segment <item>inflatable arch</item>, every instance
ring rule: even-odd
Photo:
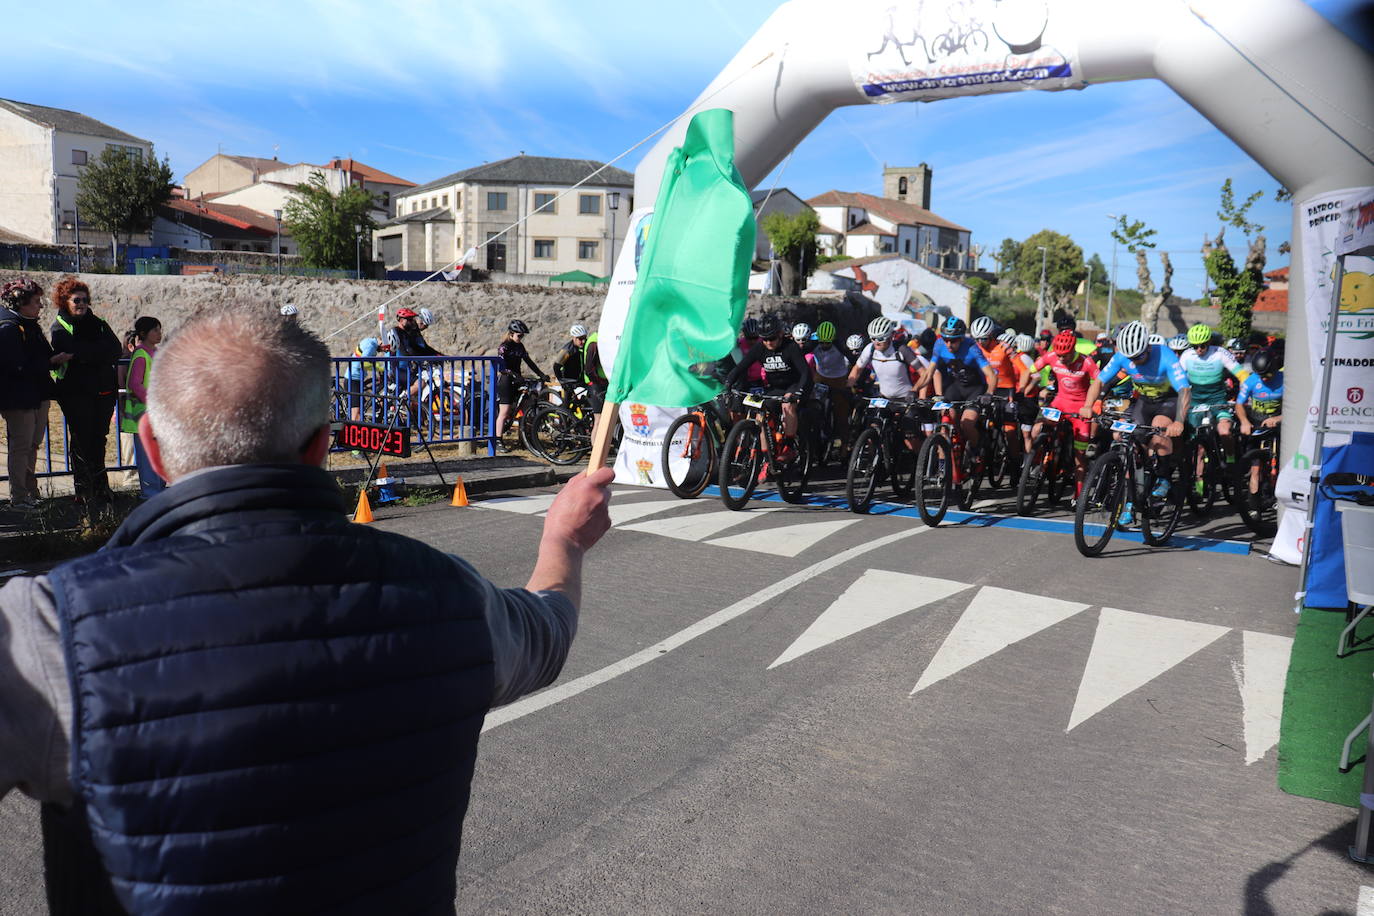
[[[1331,190],[1374,186],[1374,59],[1301,0],[850,0],[840,6],[820,0],[793,0],[780,6],[688,109],[725,108],[735,111],[736,163],[747,186],[756,186],[835,108],[859,104],[937,100],[1004,91],[1081,89],[1097,83],[1156,78],[1167,84],[1294,194],[1286,414],[1301,417],[1310,401],[1313,378],[1304,303],[1303,202]],[[683,116],[655,145],[636,169],[635,198],[647,207],[654,201],[668,152],[682,142],[690,116]],[[623,278],[633,277],[636,244],[627,244],[618,257],[607,313]],[[1300,437],[1284,436],[1285,461],[1290,459]]]

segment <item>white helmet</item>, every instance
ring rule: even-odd
[[[970,333],[973,338],[981,340],[990,337],[994,335],[996,326],[994,321],[989,317],[985,316],[981,316],[972,322],[970,329]]]
[[[1148,344],[1151,346],[1162,346],[1166,345],[1166,340],[1161,334],[1150,334],[1148,340]]]
[[[280,307],[280,315],[284,317],[294,317],[298,315],[298,309],[294,304],[288,303]]]
[[[1006,328],[998,337],[999,341],[1008,347],[1014,347],[1016,339],[1018,335],[1012,328]]]
[[[1185,334],[1178,334],[1168,339],[1167,343],[1170,349],[1176,353],[1181,353],[1189,349],[1190,345]]]
[[[1026,334],[1019,334],[1015,336],[1015,347],[1018,352],[1023,353],[1028,353],[1034,351],[1035,341],[1031,336]]]
[[[802,322],[793,326],[791,333],[793,340],[799,343],[808,340],[812,334],[812,329],[810,325]]]
[[[435,319],[432,311],[427,308],[421,308],[418,313],[418,317],[420,322],[427,327],[434,324]]]
[[[584,325],[579,323],[571,326],[569,332],[569,336],[573,338],[584,337],[588,336],[588,328]]]
[[[851,351],[857,352],[865,346],[865,339],[859,334],[852,334],[845,341],[846,347]]]
[[[1138,358],[1146,353],[1150,347],[1149,339],[1150,335],[1145,326],[1139,321],[1131,321],[1119,328],[1116,335],[1117,351],[1126,357],[1132,359]]]
[[[889,339],[892,335],[896,327],[896,323],[892,320],[884,316],[879,316],[871,321],[867,329],[868,335],[870,339],[876,341]]]

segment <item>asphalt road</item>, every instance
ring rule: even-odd
[[[927,529],[910,517],[758,502],[728,515],[717,500],[677,501],[664,491],[617,488],[617,524],[591,557],[581,633],[559,683],[488,717],[459,872],[461,913],[654,913],[1353,913],[1368,872],[1344,858],[1353,830],[1353,810],[1286,795],[1275,787],[1277,720],[1293,617],[1294,572],[1255,555],[1207,549],[1155,549],[1115,541],[1099,560],[1081,559],[1067,533],[965,525]],[[525,581],[550,490],[525,490],[463,510],[442,506],[387,511],[378,524],[462,554],[502,585]],[[0,803],[0,911],[42,913],[41,864],[33,804],[14,796]]]

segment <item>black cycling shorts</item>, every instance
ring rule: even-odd
[[[497,391],[498,403],[504,405],[510,405],[515,403],[517,389],[524,381],[523,376],[507,371],[499,373],[497,383]]]
[[[1138,425],[1154,425],[1154,417],[1159,416],[1165,416],[1172,422],[1177,414],[1177,396],[1173,394],[1162,398],[1148,398],[1138,395],[1132,403],[1128,416],[1130,420]]]
[[[958,402],[974,401],[981,396],[987,394],[986,384],[981,382],[969,383],[951,383],[947,382],[944,386],[944,391],[942,398],[947,401]]]
[[[1039,415],[1040,406],[1037,398],[1030,396],[1016,395],[1014,405],[1016,420],[1021,426],[1029,426],[1034,424]]]

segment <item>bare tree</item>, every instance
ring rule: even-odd
[[[1146,250],[1136,250],[1138,287],[1144,298],[1141,305],[1140,320],[1152,333],[1156,332],[1159,311],[1172,295],[1172,277],[1173,269],[1168,252],[1160,252],[1159,257],[1163,272],[1163,285],[1156,291],[1148,263]]]

